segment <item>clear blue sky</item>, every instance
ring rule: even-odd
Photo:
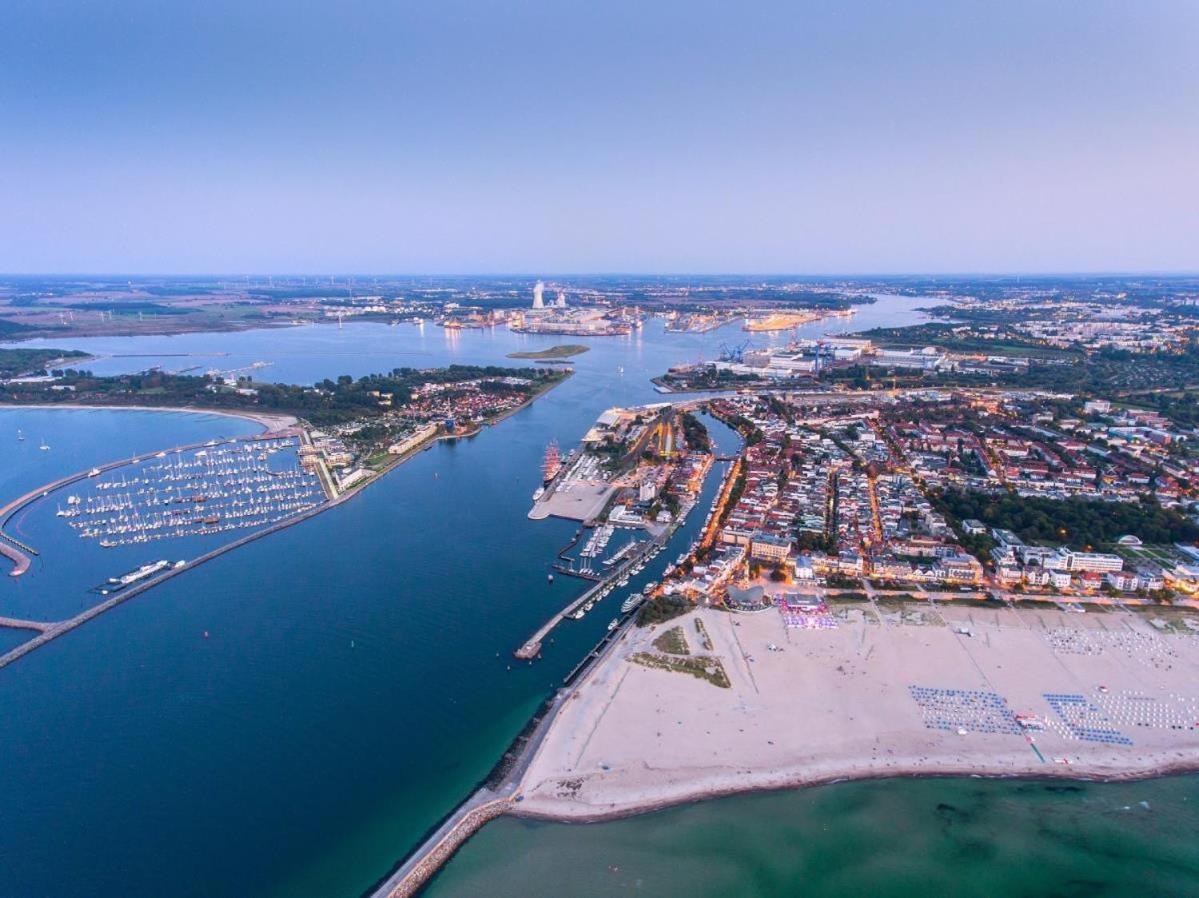
[[[1189,0],[923,2],[638,0],[441,0],[320,3],[241,0],[3,0],[0,17],[0,272],[858,272],[1199,270],[1199,3]]]

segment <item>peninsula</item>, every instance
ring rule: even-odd
[[[741,430],[747,442],[692,554],[664,578],[631,627],[567,694],[518,788],[511,813],[575,820],[599,819],[719,794],[854,778],[902,775],[1040,775],[1121,778],[1199,767],[1199,608],[1196,604],[1199,525],[1181,512],[1193,489],[1187,462],[1165,449],[1186,431],[1155,412],[1122,411],[1134,423],[1148,414],[1161,432],[1155,450],[1137,424],[1114,423],[1111,405],[1061,394],[962,391],[842,397],[747,393],[709,401],[711,412]],[[1084,447],[1113,428],[1137,443],[1108,444],[1095,469]],[[1164,471],[1149,479],[1145,462],[1160,454]]]
[[[690,411],[701,407],[744,437],[695,541],[640,597],[630,597],[604,639],[566,681],[507,756],[506,773],[471,797],[379,892],[407,895],[477,828],[499,814],[571,821],[600,820],[736,792],[793,787],[845,779],[923,775],[1131,778],[1199,768],[1199,524],[1188,514],[1199,479],[1199,457],[1172,447],[1187,441],[1191,419],[1064,393],[995,387],[842,392],[750,391],[695,402],[606,411],[563,464],[550,467],[530,517],[569,517],[597,524],[652,517],[651,474],[676,441],[692,452],[705,448]],[[534,635],[516,657],[534,658],[546,631],[584,606],[571,605]]]

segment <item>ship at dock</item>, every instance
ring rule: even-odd
[[[142,565],[134,570],[122,575],[111,577],[103,584],[95,589],[99,594],[104,595],[124,589],[148,578],[171,566],[171,562],[167,560],[160,560]]]
[[[558,444],[556,440],[551,440],[547,446],[545,452],[542,465],[543,485],[548,485],[560,471],[562,467],[562,463],[560,451]]]

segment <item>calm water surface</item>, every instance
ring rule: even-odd
[[[896,780],[823,786],[795,792],[744,796],[678,808],[642,817],[594,825],[545,824],[501,817],[475,836],[430,885],[427,898],[483,898],[521,895],[529,898],[686,895],[690,898],[861,898],[917,898],[936,894],[976,898],[1030,898],[1034,896],[1183,896],[1199,894],[1199,777],[1184,777],[1129,784],[1065,784],[969,780]]]
[[[540,663],[516,665],[510,654],[542,620],[582,588],[576,580],[546,581],[548,562],[575,529],[571,522],[526,520],[544,446],[552,438],[571,447],[604,407],[661,400],[647,380],[672,364],[717,356],[722,343],[745,339],[736,325],[706,335],[665,335],[657,320],[632,337],[584,340],[593,350],[572,360],[577,374],[526,410],[470,440],[436,444],[341,507],[175,578],[1,671],[0,895],[355,896],[374,882],[481,779],[549,690],[601,636],[615,607],[560,628]],[[222,334],[51,341],[103,355],[86,366],[100,373],[145,369],[234,368],[265,360],[258,378],[294,382],[453,362],[509,364],[506,353],[565,341],[498,330],[449,332],[433,327],[358,324]],[[601,834],[639,826],[664,832],[684,815],[721,814],[721,865],[691,879],[695,894],[748,894],[700,890],[756,873],[764,844],[813,866],[826,854],[814,832],[782,826],[800,811],[771,810],[776,825],[763,827],[761,806],[720,803],[592,829],[543,827],[533,849],[528,824],[508,820],[488,828],[446,875],[436,894],[465,894],[493,870],[496,895],[532,894],[510,876],[504,848],[546,859],[544,845],[573,846],[581,861],[615,864]],[[56,477],[137,452],[256,430],[255,424],[214,416],[136,412],[0,410],[0,495],[7,499]],[[41,524],[30,518],[46,560],[27,577],[0,583],[0,614],[54,617],[82,602],[79,589],[113,573],[101,554],[74,551],[78,541],[51,512]],[[961,787],[943,782],[831,787],[815,821],[847,836],[862,861],[880,856],[865,822],[878,817],[882,841],[897,839],[891,815],[910,800],[914,846],[929,845],[940,825],[916,814],[926,790],[953,792]],[[857,328],[918,322],[914,301],[892,299],[864,308],[850,326]],[[1004,841],[1037,832],[1020,808],[1052,800],[1015,797],[995,814]],[[554,894],[615,894],[626,887],[598,876]],[[754,894],[795,894],[784,874],[763,878]],[[698,846],[707,844],[697,834],[694,844],[672,846],[681,861],[705,870]],[[1114,818],[1132,840],[1161,804],[1152,813]],[[661,877],[639,887],[644,894],[677,894]],[[649,580],[678,552],[675,548],[641,576]],[[24,637],[0,629],[0,649]],[[685,545],[701,513],[675,538]],[[1168,792],[1186,780],[1141,787]],[[1082,836],[1075,849],[1084,857],[1092,844]],[[717,438],[732,449],[733,435],[718,429]]]

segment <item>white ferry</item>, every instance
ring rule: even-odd
[[[170,566],[170,562],[166,560],[161,560],[143,565],[131,572],[121,576],[109,578],[109,583],[118,586],[128,586],[146,578]]]

